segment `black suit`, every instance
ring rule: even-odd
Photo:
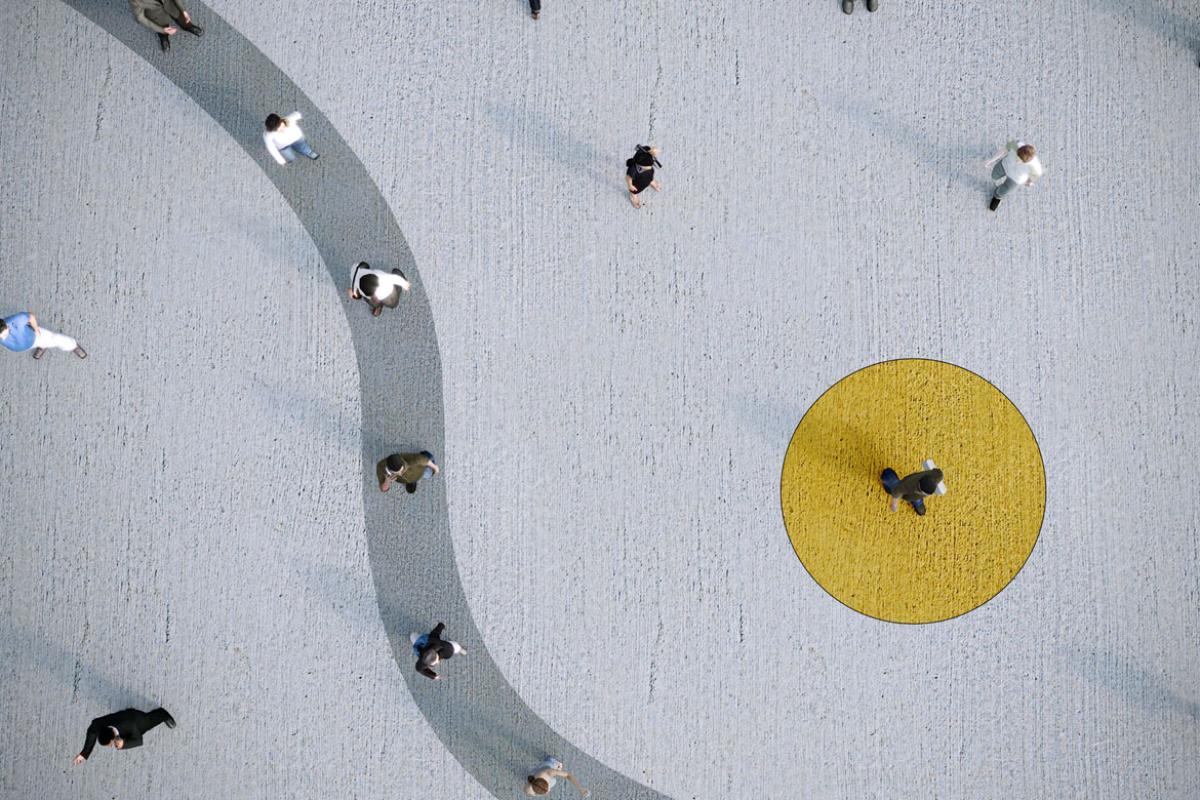
[[[88,726],[85,744],[80,754],[86,759],[90,756],[100,732],[106,728],[115,728],[118,736],[123,740],[123,749],[141,746],[143,734],[162,723],[171,720],[171,716],[162,708],[158,708],[148,713],[130,708],[94,719]]]

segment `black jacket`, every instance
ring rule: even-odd
[[[123,741],[123,749],[141,746],[143,733],[152,726],[149,719],[150,715],[137,709],[130,708],[94,719],[87,728],[85,745],[81,753],[85,758],[89,757],[94,747],[98,735],[104,728],[111,727],[118,731],[118,735]]]

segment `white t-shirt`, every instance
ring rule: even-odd
[[[287,162],[279,151],[289,146],[304,138],[304,133],[297,123],[302,117],[299,112],[294,112],[285,117],[287,124],[281,126],[273,131],[264,131],[263,138],[268,150],[278,163],[283,164]]]
[[[382,302],[390,297],[394,290],[398,288],[402,291],[408,291],[411,283],[401,276],[393,273],[372,269],[358,269],[355,278],[355,290],[364,295],[360,287],[361,281],[364,276],[370,274],[378,278],[379,284],[372,296],[374,300]]]
[[[1043,173],[1043,168],[1037,156],[1028,162],[1022,162],[1017,153],[1017,149],[1024,145],[1024,142],[1016,142],[1017,146],[1006,154],[1002,162],[1003,168],[1006,176],[1017,184],[1023,186],[1029,183],[1031,178],[1035,180],[1041,177]]]

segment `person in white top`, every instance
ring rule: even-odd
[[[294,161],[297,153],[314,160],[320,158],[307,142],[298,122],[303,116],[298,112],[294,112],[282,118],[273,112],[265,120],[264,142],[269,152],[278,164],[283,165]]]
[[[986,164],[992,168],[991,176],[996,185],[989,207],[993,212],[997,209],[1003,197],[1019,186],[1032,187],[1043,174],[1043,167],[1033,146],[1019,141],[1010,141],[1007,146],[996,153]]]
[[[564,769],[562,762],[548,756],[542,763],[534,774],[528,776],[523,790],[527,796],[540,796],[547,795],[556,784],[558,778],[564,778],[573,784],[581,793],[586,798],[591,792],[582,787],[575,777]]]
[[[360,262],[356,265],[352,278],[352,285],[346,290],[351,299],[364,299],[372,309],[373,316],[380,316],[384,307],[395,308],[398,304],[400,295],[411,289],[411,284],[400,270],[394,268],[390,273],[370,268],[368,262]]]

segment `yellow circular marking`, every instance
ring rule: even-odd
[[[880,362],[849,375],[827,390],[802,418],[790,442],[782,468],[781,495],[785,525],[797,555],[811,576],[831,595],[854,610],[882,620],[905,623],[926,623],[949,619],[975,609],[999,593],[1024,565],[1038,539],[1045,508],[1045,472],[1037,442],[1022,414],[997,388],[976,374],[950,363],[921,359]],[[889,511],[890,498],[881,485],[880,473],[889,466],[901,477],[919,470],[927,457],[944,471],[947,494],[928,497],[923,518],[903,501],[895,513]]]

